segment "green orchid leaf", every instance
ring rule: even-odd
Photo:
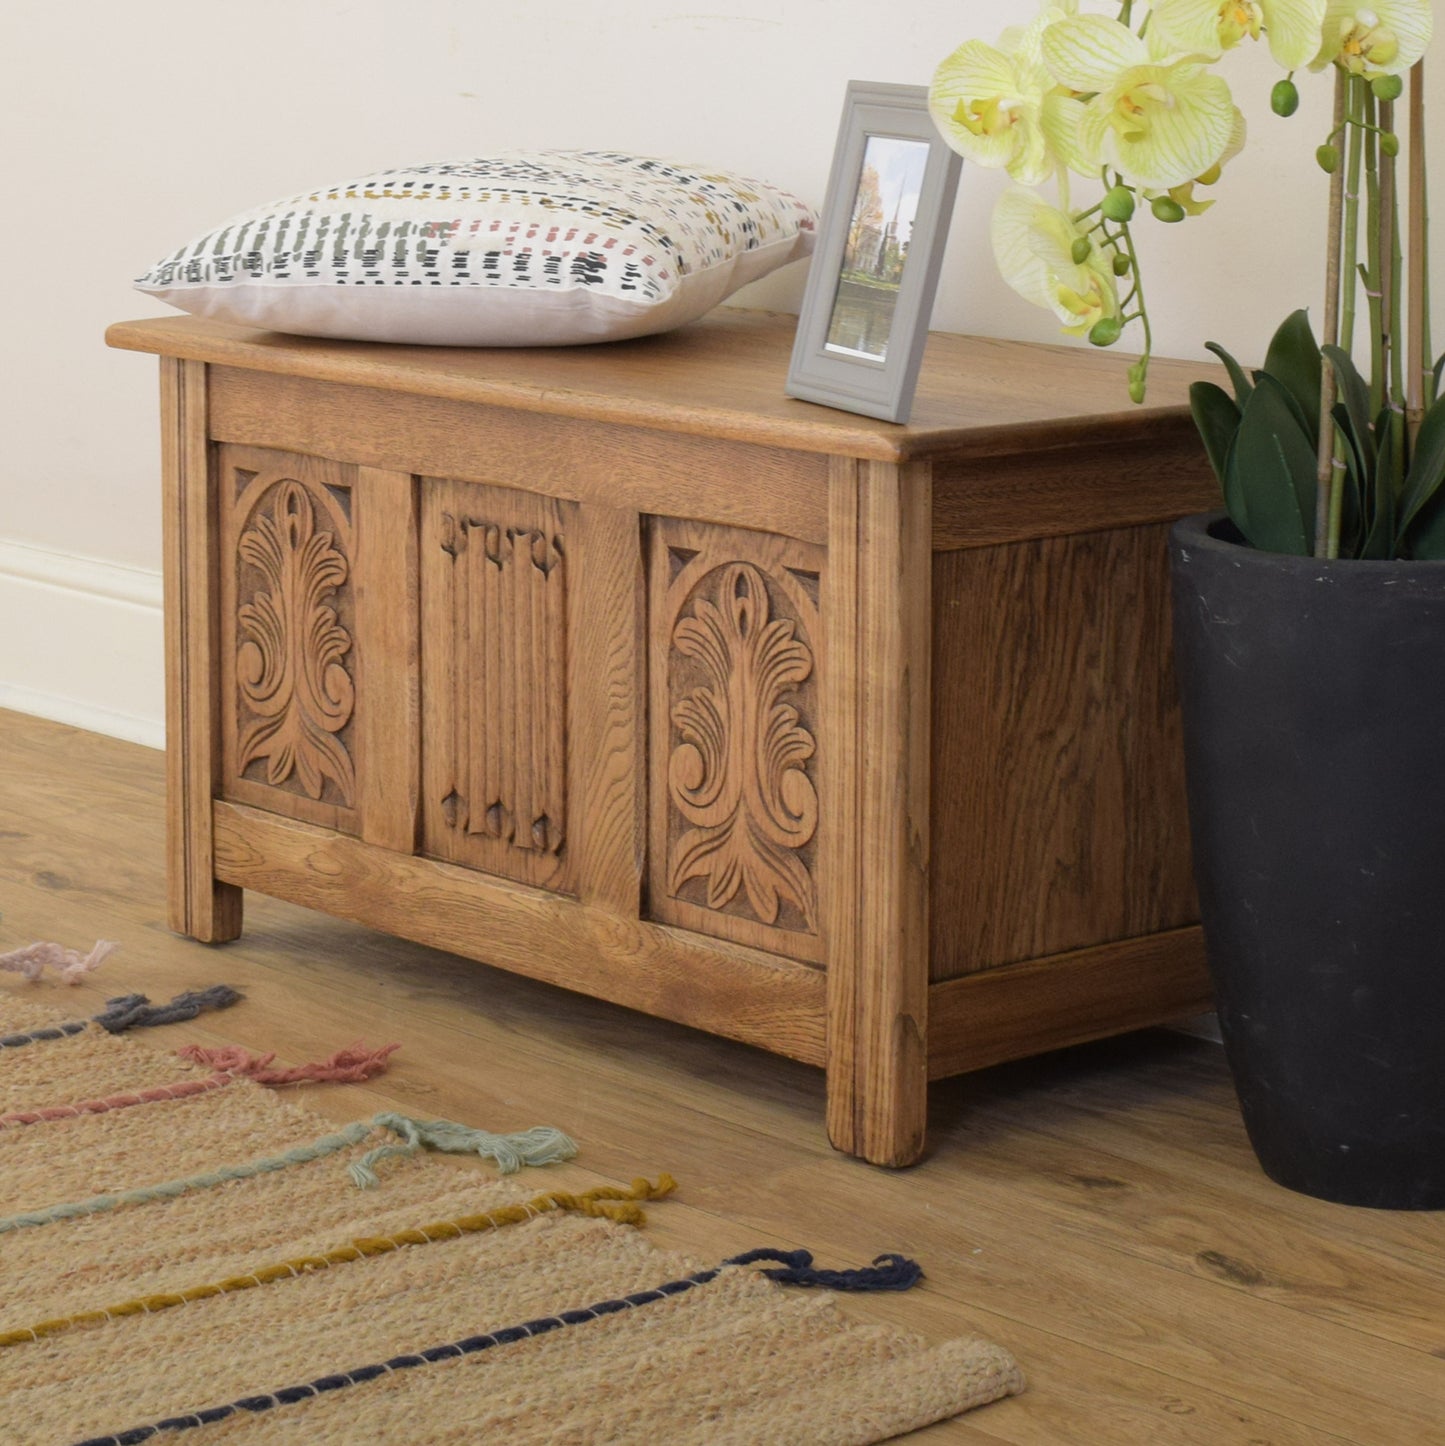
[[[1309,443],[1311,447],[1318,447],[1318,433],[1311,425],[1310,419],[1296,397],[1286,388],[1262,369],[1254,373],[1256,385],[1264,378],[1268,378],[1277,384],[1280,397],[1292,416],[1298,431]]]
[[[1249,515],[1248,496],[1237,461],[1238,430],[1227,451],[1221,483],[1224,504],[1230,518],[1243,537],[1254,546],[1261,546],[1255,541]]]
[[[1191,412],[1214,471],[1223,486],[1229,450],[1240,423],[1240,409],[1221,387],[1209,382],[1197,382],[1191,385],[1189,394]]]
[[[1374,443],[1368,427],[1361,438],[1345,403],[1337,402],[1333,409],[1336,442],[1333,466],[1343,492],[1340,509],[1338,556],[1354,558],[1365,539],[1366,496],[1370,495],[1369,483],[1374,464]]]
[[[1445,352],[1436,361],[1432,370],[1432,402],[1439,398],[1442,378],[1442,372],[1445,372]]]
[[[1397,410],[1387,403],[1376,420],[1375,432],[1380,441],[1380,456],[1377,466],[1377,480],[1382,486],[1388,484],[1397,506],[1397,516],[1403,516],[1402,506],[1405,495],[1410,453],[1405,417],[1402,410]],[[1389,444],[1388,453],[1386,449],[1386,438]]]
[[[1226,368],[1235,391],[1238,404],[1242,409],[1253,389],[1253,385],[1239,363],[1219,343],[1207,342],[1205,348],[1220,358]]]
[[[1298,424],[1296,408],[1282,384],[1266,373],[1261,373],[1244,409],[1229,461],[1226,495],[1242,498],[1248,526],[1243,525],[1231,506],[1231,514],[1252,545],[1262,550],[1305,556],[1312,551],[1315,514],[1315,453]]]
[[[1427,411],[1418,434],[1406,481],[1398,539],[1401,551],[1408,545],[1410,555],[1422,558],[1445,558],[1445,492],[1441,489],[1445,480],[1445,398],[1439,398]]]
[[[1361,511],[1360,528],[1356,543],[1349,556],[1364,557],[1372,535],[1377,512],[1376,501],[1376,477],[1373,469],[1362,474],[1360,490]],[[1341,555],[1345,555],[1342,547]]]
[[[1360,557],[1368,559],[1388,559],[1397,555],[1397,537],[1399,533],[1400,491],[1403,474],[1402,437],[1391,424],[1391,414],[1387,408],[1377,420],[1376,429],[1379,445],[1372,491],[1373,510],[1365,540],[1360,550]]]
[[[1343,450],[1350,474],[1357,479],[1359,474],[1367,470],[1365,455],[1348,410],[1343,403],[1337,403],[1331,413],[1335,422],[1337,439],[1342,439],[1342,446],[1337,450]],[[1373,441],[1367,437],[1367,441],[1373,457]]]
[[[1308,434],[1317,438],[1320,417],[1321,373],[1321,351],[1310,327],[1306,310],[1299,309],[1286,318],[1272,338],[1263,367],[1264,372],[1279,381],[1299,407]]]
[[[1431,503],[1422,511],[1410,542],[1410,556],[1420,560],[1445,560],[1445,488],[1435,493]]]
[[[1322,350],[1334,370],[1339,395],[1347,413],[1348,425],[1345,429],[1366,467],[1373,467],[1375,459],[1375,441],[1370,424],[1369,405],[1369,385],[1362,377],[1349,354],[1339,347],[1327,344]]]
[[[1336,460],[1343,459],[1343,470],[1340,474],[1343,493],[1340,516],[1339,557],[1355,557],[1364,539],[1363,521],[1365,485],[1369,470],[1364,463],[1353,436],[1349,415],[1343,403],[1337,403],[1334,409],[1337,442]]]
[[[1360,559],[1377,560],[1387,560],[1394,556],[1394,523],[1396,510],[1393,502],[1387,499],[1383,504],[1377,506],[1370,527],[1359,546],[1356,554]]]

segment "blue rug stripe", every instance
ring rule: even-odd
[[[255,1414],[377,1379],[383,1375],[478,1353],[494,1347],[532,1338],[674,1297],[715,1280],[724,1268],[773,1262],[773,1267],[759,1272],[784,1284],[856,1291],[906,1290],[923,1278],[918,1264],[897,1254],[879,1255],[869,1267],[843,1271],[815,1269],[811,1253],[805,1250],[785,1252],[763,1247],[730,1258],[716,1267],[628,1295],[458,1340],[268,1393],[241,1397],[232,1402],[81,1441],[77,1446],[137,1446],[164,1431],[182,1431],[226,1419],[244,1412]]]

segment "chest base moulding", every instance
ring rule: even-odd
[[[160,355],[165,523],[170,924],[208,943],[237,937],[248,888],[825,1067],[832,1143],[878,1164],[907,1165],[923,1152],[927,1081],[1207,1009],[1209,1004],[1190,871],[1168,634],[1165,533],[1171,519],[1210,504],[1215,490],[1183,403],[1192,368],[1156,363],[1151,406],[1130,408],[1112,357],[959,337],[931,337],[911,424],[893,427],[783,397],[793,318],[725,310],[672,335],[587,349],[473,351],[322,342],[170,317],[113,326],[111,345]]]

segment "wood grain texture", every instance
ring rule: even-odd
[[[223,760],[222,795],[354,833],[359,827],[355,727],[357,684],[355,549],[353,538],[355,468],[270,448],[216,447],[215,504],[219,508],[222,569],[219,601]]]
[[[654,518],[651,525],[649,634],[651,691],[650,804],[650,909],[654,918],[810,961],[819,959],[817,744],[825,644],[818,607],[824,551],[775,534],[712,527],[670,518]]]
[[[1177,709],[1170,657],[1166,527],[1157,525],[934,555],[934,822],[931,975],[936,979],[1180,927],[1196,920]]]
[[[228,882],[299,903],[571,989],[602,996],[659,1017],[685,1023],[813,1063],[822,1063],[824,988],[821,974],[791,960],[638,920],[429,858],[408,858],[334,832],[221,801],[214,806],[218,875]]]
[[[285,1064],[318,1057],[353,1039],[403,1042],[387,1074],[369,1086],[318,1086],[301,1102],[344,1124],[384,1109],[501,1130],[554,1122],[579,1139],[580,1160],[537,1175],[538,1188],[582,1189],[668,1168],[682,1188],[648,1211],[647,1238],[709,1262],[760,1244],[811,1249],[826,1266],[853,1267],[890,1248],[921,1261],[926,1285],[907,1294],[846,1297],[850,1314],[901,1324],[934,1340],[980,1334],[1010,1348],[1028,1375],[1028,1393],[920,1434],[919,1442],[967,1446],[1439,1446],[1444,1376],[1445,1214],[1350,1210],[1295,1195],[1270,1184],[1251,1157],[1220,1048],[1187,1036],[1157,1030],[996,1068],[933,1087],[929,1157],[904,1176],[863,1167],[829,1149],[818,1126],[825,1086],[818,1070],[255,894],[248,901],[248,935],[219,952],[165,932],[164,763],[159,753],[17,714],[0,712],[0,948],[48,937],[81,946],[102,935],[122,947],[89,982],[72,990],[0,976],[0,990],[90,1014],[110,995],[137,988],[158,999],[223,979],[247,994],[238,1008],[150,1032],[150,1046],[168,1050],[193,1042],[277,1051]],[[97,848],[97,827],[127,846]],[[448,1160],[461,1182],[478,1164]]]
[[[827,1080],[826,1121],[829,1140],[845,1152],[860,1136],[861,1069],[868,1047],[859,1037],[864,1024],[860,990],[867,986],[859,903],[863,864],[863,688],[867,665],[860,644],[859,576],[860,562],[860,467],[854,459],[834,459],[830,481],[830,528],[823,605],[829,636],[829,668],[823,683],[824,713],[820,770],[822,815],[831,822],[824,832],[819,854],[823,901],[823,936],[827,973]]]
[[[640,517],[633,511],[591,504],[577,508],[570,525],[574,606],[567,689],[572,708],[570,730],[573,784],[581,805],[574,815],[576,889],[582,901],[638,918],[646,853],[646,732],[645,575]]]
[[[163,548],[165,612],[168,833],[167,837],[169,920],[171,929],[208,943],[237,938],[242,926],[241,890],[215,882],[210,802],[218,790],[222,767],[222,702],[218,695],[220,558],[207,431],[205,367],[199,362],[164,359],[161,366]]]
[[[557,891],[569,888],[570,856],[567,845],[572,803],[567,752],[570,544],[567,539],[575,507],[526,493],[426,477],[421,512],[422,690],[423,840],[430,855]]]
[[[833,1145],[877,1164],[908,1165],[920,1158],[924,1144],[927,1084],[930,801],[929,797],[931,584],[930,559],[930,476],[926,463],[902,468],[866,462],[858,470],[856,638],[858,657],[857,821],[859,838],[857,949],[851,959],[830,959],[829,968],[851,968],[854,978],[838,994],[852,999],[851,1048],[840,1047],[839,1061],[851,1054],[851,1070],[829,1070],[829,1130]]]
[[[938,552],[1165,522],[1221,505],[1219,485],[1188,416],[1156,416],[1148,427],[1094,446],[1073,444],[1025,453],[940,458],[935,464],[933,546]]]
[[[357,517],[355,603],[359,705],[356,730],[359,771],[360,836],[366,841],[409,854],[419,846],[421,773],[420,629],[418,484],[410,473],[358,467],[354,490]]]
[[[785,397],[784,386],[797,318],[723,307],[694,324],[663,335],[598,347],[484,350],[379,345],[287,337],[182,316],[120,323],[106,331],[109,345],[146,352],[184,356],[250,371],[430,397],[800,451],[895,462],[940,454],[992,455],[1148,434],[1162,419],[1176,427],[1186,418],[1188,384],[1201,377],[1222,378],[1222,367],[1155,359],[1150,366],[1150,403],[1136,407],[1127,400],[1126,370],[1133,358],[1087,348],[1047,347],[938,333],[929,335],[910,421],[901,427]]]
[[[937,1079],[1101,1038],[1122,1029],[1139,1029],[1208,1012],[1213,1006],[1201,931],[1196,927],[1107,944],[1028,963],[987,970],[933,983],[929,992],[929,1075]]]
[[[567,394],[546,393],[549,415],[501,407],[480,408],[457,400],[346,385],[305,377],[276,377],[218,367],[212,387],[212,436],[229,441],[293,448],[365,464],[536,491],[562,499],[748,526],[767,514],[781,533],[821,542],[826,525],[826,459],[717,438],[704,426],[696,436],[626,425],[600,426],[566,414]]]

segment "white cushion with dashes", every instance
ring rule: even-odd
[[[401,168],[318,190],[243,213],[172,252],[136,282],[138,288],[190,313],[249,326],[332,338],[474,346],[562,345],[627,338],[674,328],[707,312],[735,289],[812,250],[815,217],[802,201],[762,181],[614,152],[538,151]]]

